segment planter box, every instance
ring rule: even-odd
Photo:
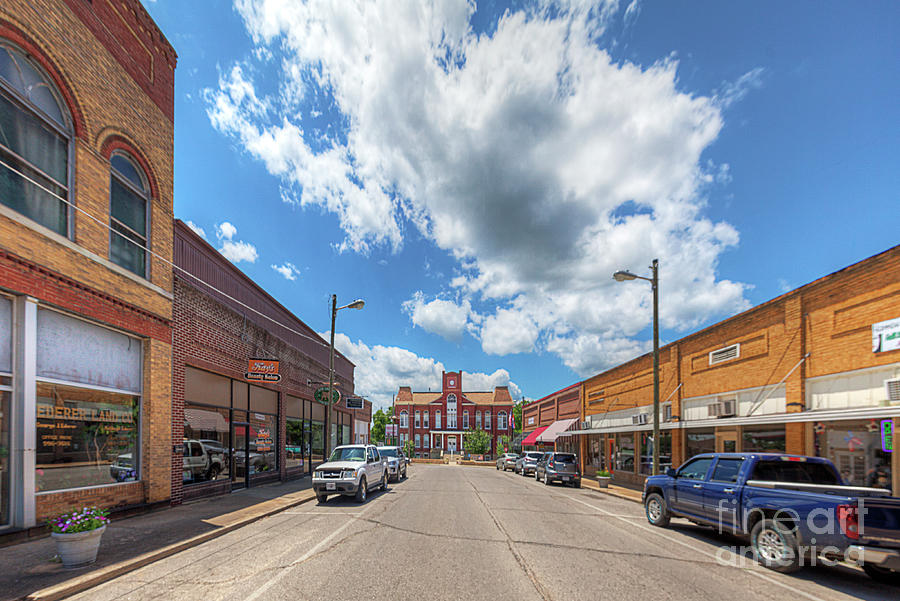
[[[105,525],[100,528],[85,532],[73,533],[50,533],[56,544],[57,553],[61,560],[64,567],[70,568],[93,563],[96,559],[102,535],[106,529]]]
[[[596,477],[598,484],[599,488],[608,488],[609,483],[611,479],[611,477],[606,477],[598,476]]]

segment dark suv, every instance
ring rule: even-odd
[[[553,482],[561,482],[564,484],[571,484],[577,488],[581,488],[581,476],[577,461],[577,457],[574,453],[560,452],[546,452],[538,461],[535,468],[535,479],[543,481],[546,486]]]

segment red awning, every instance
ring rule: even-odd
[[[246,430],[244,426],[234,426],[234,432],[236,436],[241,436],[245,435]],[[257,431],[251,425],[249,428],[250,436],[257,436]]]
[[[546,430],[548,426],[538,428],[528,435],[522,442],[522,446],[532,446],[537,444],[537,437]]]

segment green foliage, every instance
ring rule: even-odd
[[[611,477],[611,475],[609,471],[605,469],[603,469],[599,471],[598,470],[597,475],[599,477]]]
[[[498,456],[506,452],[507,452],[509,441],[509,436],[501,436],[503,437],[498,437],[496,445],[495,454]]]
[[[513,404],[512,414],[514,421],[514,432],[519,435],[522,431],[523,425],[522,413],[525,403],[525,399]]]
[[[385,441],[385,426],[391,423],[391,419],[393,415],[393,407],[389,407],[386,412],[379,408],[373,415],[372,422],[373,424],[370,432],[370,436],[369,440],[374,443]]]
[[[403,445],[403,451],[406,457],[413,457],[415,449],[414,442],[413,440],[406,440]]]
[[[47,519],[47,524],[53,533],[77,533],[91,531],[100,528],[109,522],[107,510],[100,510],[95,507],[85,507],[81,510],[74,510],[69,513],[63,514],[57,517]]]
[[[470,429],[464,433],[463,446],[468,453],[478,455],[488,453],[490,445],[490,436],[487,431]]]

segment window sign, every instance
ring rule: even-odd
[[[893,450],[892,446],[893,432],[893,420],[888,419],[881,422],[881,432],[882,450],[885,452],[892,452]]]
[[[900,349],[900,317],[897,318],[872,324],[872,352],[876,353],[896,350]]]

